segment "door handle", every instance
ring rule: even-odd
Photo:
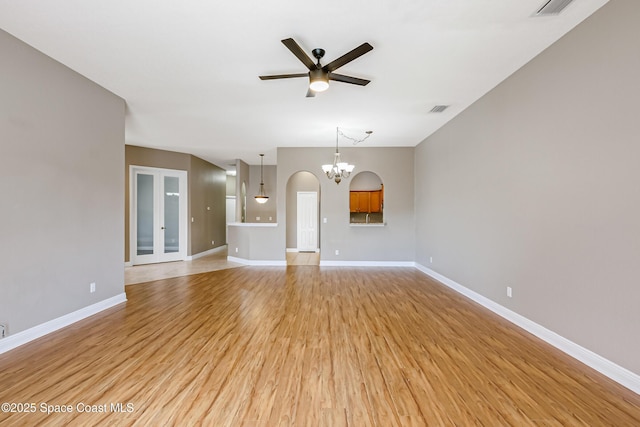
[[[163,230],[165,230],[165,227],[163,226],[160,228]]]

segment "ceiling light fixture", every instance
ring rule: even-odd
[[[264,189],[263,174],[263,160],[264,154],[260,154],[261,160],[261,178],[259,194],[255,196],[254,197],[257,202],[261,204],[263,204],[267,202],[269,198],[265,193]]]
[[[326,164],[321,167],[329,179],[333,179],[338,185],[341,182],[342,178],[348,178],[353,170],[355,166],[341,161],[338,145],[339,128],[336,128],[336,151],[334,155],[334,159],[333,164]]]
[[[321,69],[316,69],[318,70],[313,70],[309,72],[310,82],[309,88],[315,92],[323,92],[329,88],[328,78],[328,74]]]

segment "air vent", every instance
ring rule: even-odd
[[[542,16],[557,15],[563,11],[573,0],[547,0],[534,14],[534,16]]]
[[[435,105],[430,111],[430,113],[441,113],[446,110],[449,106],[450,105]]]

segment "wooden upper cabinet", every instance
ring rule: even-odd
[[[374,192],[370,192],[370,199],[369,204],[370,208],[369,212],[373,213],[377,213],[381,212],[382,196],[382,191],[372,191]]]
[[[358,212],[359,206],[359,201],[358,192],[352,191],[350,193],[350,212],[355,213],[353,212]]]
[[[381,212],[381,210],[383,199],[382,190],[378,190],[374,191],[350,191],[350,212],[374,213]]]

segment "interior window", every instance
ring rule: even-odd
[[[369,171],[363,171],[352,177],[350,184],[350,191],[349,195],[350,199],[350,223],[366,224],[383,223],[384,197],[384,186],[382,181],[378,175]]]

